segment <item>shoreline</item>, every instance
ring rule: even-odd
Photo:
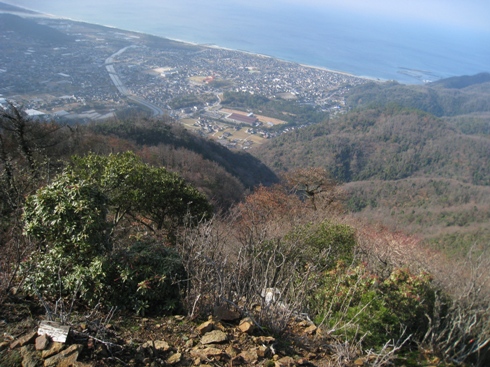
[[[0,13],[5,13],[28,17],[64,20],[113,29],[143,35],[155,37],[171,41],[193,46],[203,47],[211,49],[232,51],[247,54],[253,56],[275,59],[281,62],[296,64],[300,66],[317,70],[344,75],[350,77],[363,79],[380,82],[388,81],[381,78],[367,76],[363,76],[343,71],[331,69],[327,67],[313,65],[282,59],[278,57],[250,51],[237,49],[211,44],[203,44],[191,41],[168,37],[154,34],[146,32],[120,28],[115,26],[95,23],[71,18],[43,12],[9,3],[10,2],[0,1],[2,3],[21,9],[21,11],[12,11],[0,9]]]

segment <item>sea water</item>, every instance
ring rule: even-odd
[[[63,0],[6,0],[5,2],[58,16],[202,44],[208,44],[272,56],[285,60],[385,80],[396,80],[403,83],[421,83],[451,76],[468,75],[490,70],[490,33],[486,33],[411,22],[403,22],[382,18],[375,18],[333,9],[316,9],[292,4],[279,6],[259,6],[238,2],[211,0],[205,1],[189,0],[185,1],[125,0],[88,0],[74,2]]]

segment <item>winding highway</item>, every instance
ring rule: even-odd
[[[147,108],[151,110],[153,116],[159,116],[164,115],[164,111],[159,107],[145,100],[141,97],[135,95],[131,93],[129,89],[125,86],[117,74],[114,68],[113,64],[116,57],[120,55],[128,49],[138,47],[133,45],[121,49],[109,57],[105,61],[105,66],[108,73],[113,83],[120,93],[130,100]]]

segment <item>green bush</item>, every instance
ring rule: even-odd
[[[103,292],[103,283],[102,259],[112,246],[109,237],[110,226],[106,219],[106,198],[96,186],[67,174],[62,174],[52,183],[28,198],[24,210],[24,233],[39,242],[39,249],[22,265],[26,276],[26,289],[32,294],[40,295],[52,301],[62,298],[82,297],[87,303],[95,303]]]
[[[118,250],[109,259],[106,264],[107,272],[107,300],[112,305],[132,310],[139,314],[148,314],[177,312],[181,306],[181,298],[179,282],[186,278],[185,271],[179,254],[173,249],[153,241],[139,241],[127,249]]]
[[[286,236],[285,241],[295,243],[301,248],[301,252],[305,262],[312,262],[323,267],[331,267],[340,260],[347,262],[353,261],[354,248],[356,244],[354,228],[348,225],[334,223],[330,221],[324,221],[324,222],[299,226]]]
[[[310,305],[316,316],[315,321],[319,323],[326,323],[333,334],[357,341],[363,338],[363,346],[371,348],[380,348],[390,340],[398,340],[411,334],[415,337],[423,337],[427,329],[426,313],[431,314],[433,310],[435,297],[434,289],[431,284],[431,278],[427,273],[413,274],[406,269],[394,269],[386,280],[369,272],[363,264],[355,267],[346,267],[343,263],[339,263],[335,269],[325,273],[325,277],[321,285],[314,294],[310,301]]]
[[[27,198],[23,216],[24,233],[39,247],[23,265],[27,291],[31,294],[41,296],[47,301],[56,301],[60,299],[79,300],[91,305],[106,297],[108,285],[114,286],[106,275],[104,266],[111,257],[112,243],[127,243],[127,236],[139,236],[138,231],[141,227],[166,237],[169,243],[175,236],[175,230],[187,220],[196,223],[203,218],[211,215],[212,209],[205,196],[174,173],[144,164],[131,152],[104,157],[91,154],[84,157],[73,157],[73,163],[54,179],[50,185],[40,189],[33,195]],[[180,259],[168,251],[164,251],[147,243],[133,246],[126,255],[119,251],[114,256],[120,261],[119,270],[109,269],[118,272],[125,284],[120,290],[125,296],[117,301],[140,312],[146,307],[170,310],[175,309],[178,296],[173,297],[174,288],[170,286],[172,275],[182,273]],[[162,291],[163,297],[172,296],[157,307],[162,298],[154,293]],[[124,229],[119,232],[115,229],[124,225]],[[146,247],[152,248],[154,252],[148,251]],[[130,294],[134,288],[135,295]]]

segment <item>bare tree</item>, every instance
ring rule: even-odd
[[[344,194],[336,181],[331,178],[329,174],[325,169],[318,167],[312,168],[303,168],[284,173],[282,177],[285,186],[293,193],[297,194],[300,198],[308,200],[314,210],[323,209],[327,209],[337,211],[341,210],[341,203],[344,198]]]

